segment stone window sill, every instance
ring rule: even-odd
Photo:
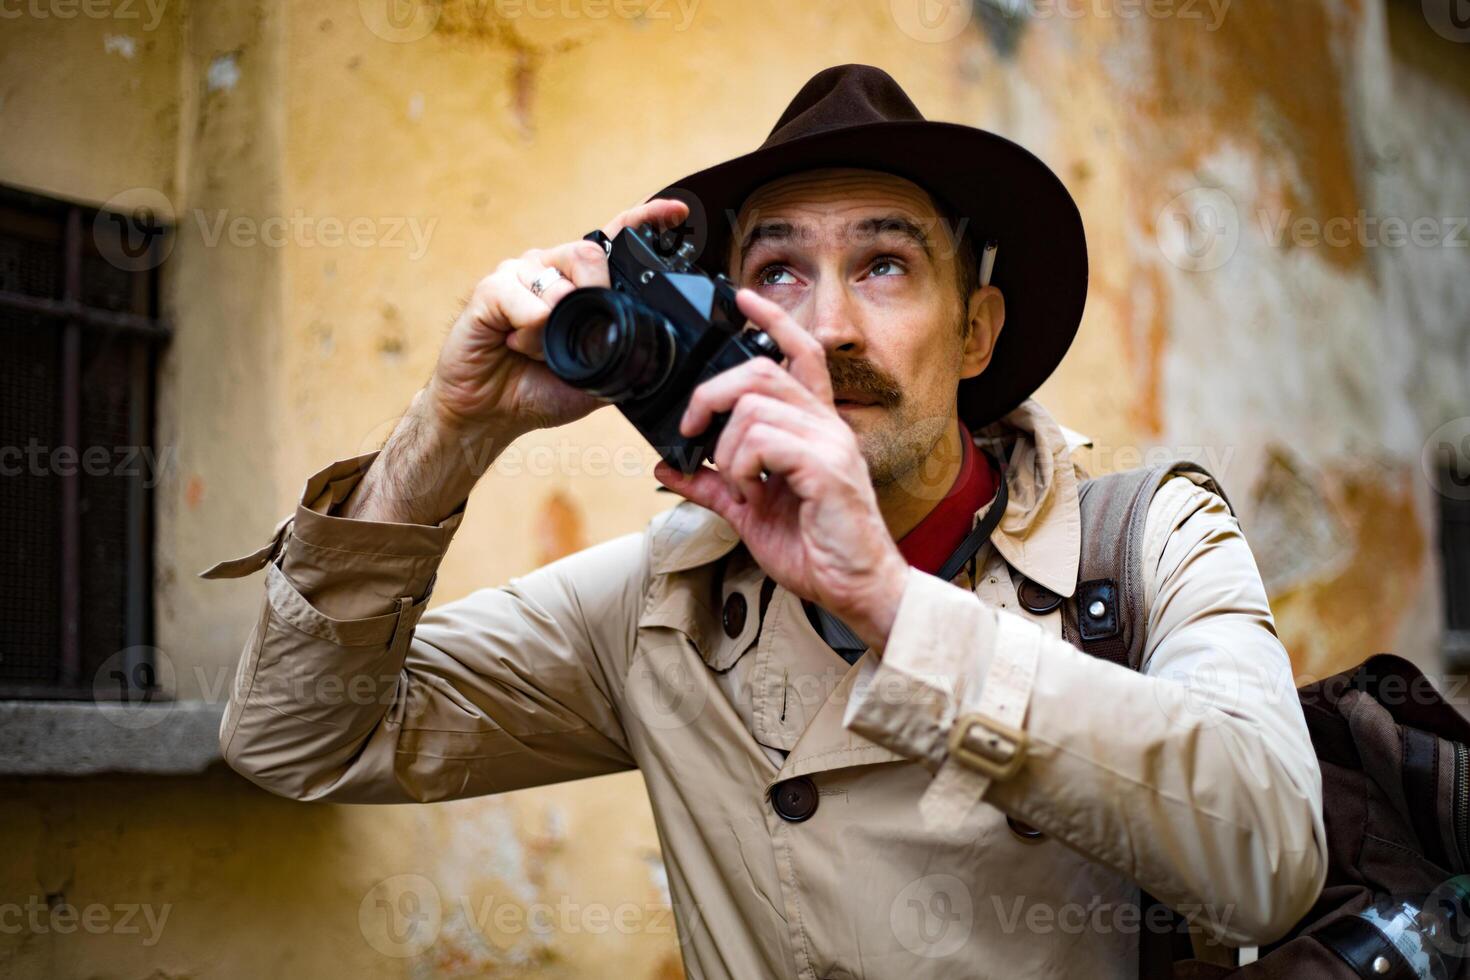
[[[0,700],[0,776],[82,776],[112,774],[181,775],[199,774],[221,760],[217,736],[225,705],[199,701],[158,702],[147,704],[96,704],[89,702]]]

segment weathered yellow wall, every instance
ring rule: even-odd
[[[757,144],[802,80],[827,64],[864,60],[890,69],[930,115],[999,129],[1036,150],[1074,189],[1088,225],[1094,270],[1087,320],[1071,358],[1041,395],[1065,423],[1097,436],[1096,467],[1128,465],[1151,447],[1201,457],[1221,472],[1253,536],[1299,670],[1323,673],[1390,645],[1432,665],[1439,610],[1432,547],[1433,490],[1417,468],[1423,436],[1441,422],[1467,413],[1462,252],[1273,247],[1258,213],[1463,215],[1469,110],[1462,69],[1440,65],[1447,42],[1372,0],[1229,6],[1214,30],[1210,4],[1190,4],[1204,19],[1038,16],[1010,37],[976,16],[962,31],[922,27],[904,2],[745,0],[394,3],[384,0],[304,2],[168,3],[158,20],[25,15],[0,21],[0,181],[99,203],[141,188],[169,199],[179,228],[166,271],[166,308],[177,330],[164,370],[160,438],[179,454],[160,491],[158,648],[175,665],[180,698],[220,698],[257,601],[259,583],[201,584],[192,572],[260,545],[313,469],[377,445],[430,368],[445,327],[474,281],[511,253],[576,237],[672,178]],[[678,976],[654,829],[636,774],[437,807],[311,807],[272,799],[223,771],[202,778],[8,782],[0,786],[0,903],[145,904],[167,917],[159,936],[0,928],[0,976]],[[649,476],[650,453],[614,412],[525,440],[480,486],[438,583],[441,602],[575,548],[634,529],[667,503]],[[1237,209],[1239,241],[1229,263],[1193,272],[1170,243],[1166,207],[1201,188],[1223,190]],[[228,221],[248,232],[273,216],[296,223],[281,246],[230,240]],[[417,921],[427,949],[392,945],[383,928]],[[323,244],[319,237],[357,222],[363,244]]]

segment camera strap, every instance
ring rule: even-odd
[[[1004,514],[1009,499],[1004,470],[988,453],[984,453],[998,476],[996,493],[987,512],[974,528],[960,543],[936,574],[937,579],[950,582],[978,551],[994,532]]]
[[[1008,497],[1004,471],[987,452],[986,457],[999,477],[995,494],[986,513],[955,549],[936,574],[943,581],[950,582],[989,538],[998,525],[1006,509]],[[844,622],[814,603],[803,603],[809,619],[819,636],[849,664],[854,663],[861,657],[868,645]]]

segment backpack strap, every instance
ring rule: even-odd
[[[1224,499],[1225,495],[1209,472],[1191,461],[1180,460],[1166,464],[1101,476],[1085,481],[1080,487],[1081,539],[1078,585],[1072,601],[1063,604],[1063,635],[1071,644],[1090,654],[1135,670],[1141,669],[1146,638],[1145,607],[1146,584],[1142,563],[1147,515],[1156,492],[1173,476],[1185,476]]]
[[[1134,670],[1141,670],[1146,638],[1145,596],[1147,589],[1142,565],[1147,514],[1157,491],[1173,476],[1185,476],[1229,502],[1211,474],[1191,461],[1181,460],[1166,464],[1105,475],[1082,482],[1079,495],[1081,539],[1077,590],[1068,602],[1029,580],[1021,581],[1017,596],[1024,607],[1040,613],[1062,605],[1063,638],[1084,652]],[[1182,918],[1172,912],[1170,930],[1140,929],[1139,976],[1142,980],[1171,977],[1173,962],[1193,956],[1189,935],[1179,928]],[[1158,902],[1153,896],[1140,889],[1141,922],[1157,921],[1152,909]]]

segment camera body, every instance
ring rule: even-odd
[[[660,231],[647,224],[623,230],[612,240],[598,230],[584,237],[603,246],[608,258],[611,288],[583,287],[567,295],[553,308],[544,332],[545,361],[552,372],[567,383],[613,403],[671,466],[689,474],[710,458],[728,417],[719,414],[704,431],[688,438],[679,434],[679,423],[694,389],[708,378],[757,357],[782,358],[778,345],[764,332],[746,328],[746,319],[735,304],[736,288],[725,275],[710,276],[693,266],[693,244],[679,230]]]

